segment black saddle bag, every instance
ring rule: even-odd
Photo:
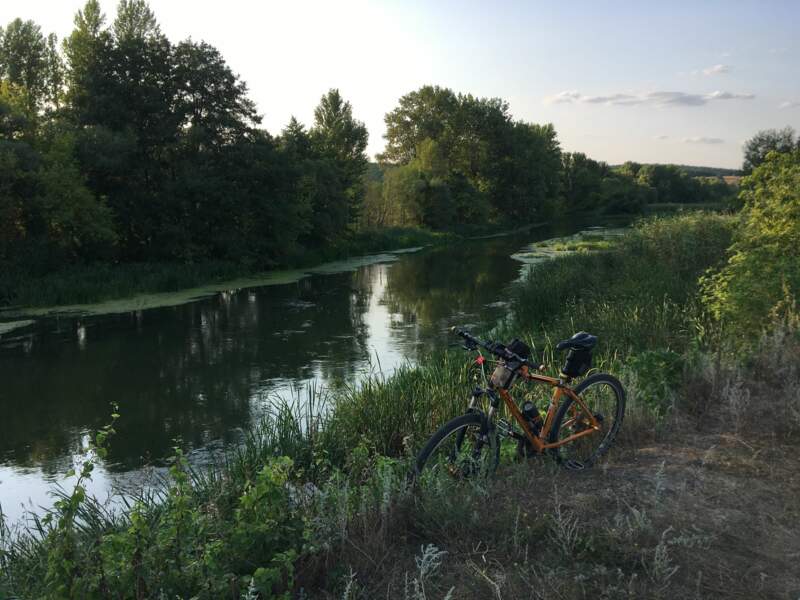
[[[588,349],[583,349],[579,350],[571,349],[567,352],[565,363],[561,370],[562,374],[573,378],[585,375],[592,366],[592,351]]]

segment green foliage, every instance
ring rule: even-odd
[[[70,265],[86,265],[98,262],[195,261],[222,260],[239,262],[250,271],[293,262],[304,250],[330,246],[349,236],[364,201],[367,129],[353,117],[351,105],[334,89],[322,98],[309,133],[293,120],[283,139],[276,140],[259,128],[260,120],[245,84],[233,73],[215,47],[187,40],[174,45],[162,34],[154,13],[145,0],[123,0],[109,27],[97,1],[91,0],[76,14],[74,30],[65,41],[63,60],[53,37],[45,38],[36,24],[16,20],[3,30],[0,48],[0,161],[6,193],[0,202],[0,262],[9,272],[38,277]]]
[[[530,222],[551,210],[559,185],[560,149],[553,125],[535,125],[513,121],[508,111],[508,104],[500,98],[478,98],[436,86],[425,86],[402,97],[397,108],[386,114],[386,151],[379,157],[387,165],[393,165],[401,172],[385,179],[383,200],[386,206],[403,205],[396,217],[401,224],[416,223],[439,229],[447,229],[457,225],[481,223],[488,219],[501,222]]]
[[[800,262],[796,253],[800,245],[800,150],[785,153],[770,153],[763,164],[755,169],[751,175],[743,180],[740,197],[744,205],[727,264],[704,279],[703,285],[705,302],[724,325],[744,339],[760,332],[774,319],[789,310],[800,293]]]
[[[669,203],[708,203],[717,202],[726,203],[732,200],[735,190],[727,184],[718,176],[708,177],[693,176],[683,167],[675,165],[663,165],[653,164],[637,166],[635,176],[638,183],[651,189],[652,193],[650,202]],[[631,171],[627,163],[617,170],[622,173]]]
[[[757,133],[745,143],[744,150],[744,157],[743,170],[745,174],[749,174],[766,160],[770,152],[787,153],[800,146],[800,139],[795,140],[795,132],[793,128],[786,127],[780,130],[774,129],[762,130]]]
[[[658,417],[665,415],[671,406],[674,399],[675,392],[680,389],[683,379],[685,366],[685,359],[683,355],[671,350],[658,349],[644,351],[630,357],[626,362],[625,367],[635,380],[637,398],[642,399],[654,413]]]
[[[489,207],[486,195],[478,191],[463,174],[449,170],[447,157],[443,155],[440,144],[427,138],[421,142],[417,150],[417,155],[409,164],[389,168],[385,173],[380,207],[387,221],[408,225],[419,225],[435,230],[452,230],[461,225],[484,222],[488,219]]]
[[[121,518],[112,517],[87,497],[85,485],[98,461],[104,457],[109,436],[114,434],[113,423],[120,415],[113,414],[112,423],[96,433],[91,457],[82,463],[72,492],[60,498],[40,524],[38,537],[28,538],[43,559],[25,588],[16,590],[35,597],[60,598],[98,598],[193,597],[197,598],[242,597],[249,591],[263,598],[289,598],[293,583],[294,564],[305,538],[305,523],[291,502],[289,490],[292,461],[286,458],[269,459],[247,478],[210,483],[204,489],[180,448],[176,448],[165,484],[158,497],[144,496],[132,503]],[[21,539],[0,549],[0,563],[7,569],[11,555],[17,565],[26,546]],[[15,587],[6,576],[2,585]]]
[[[53,53],[54,37],[49,41],[42,33],[41,28],[32,21],[23,21],[18,18],[7,25],[0,36],[0,79],[25,89],[26,93],[26,108],[32,114],[43,107],[49,93],[57,83],[60,76],[57,52]]]
[[[616,214],[623,213],[639,213],[645,204],[655,201],[655,193],[652,188],[636,179],[640,166],[634,163],[627,163],[617,170],[610,169],[606,163],[594,161],[581,153],[563,153],[561,175],[562,181],[563,209],[569,212],[588,211]]]
[[[653,218],[640,221],[630,234],[609,250],[563,257],[535,265],[517,290],[514,305],[514,329],[531,331],[533,335],[545,337],[545,332],[570,332],[586,330],[599,336],[603,345],[623,356],[656,348],[684,348],[694,336],[693,319],[703,319],[696,299],[698,279],[709,266],[721,264],[730,243],[733,222],[731,217],[704,213],[691,213],[669,218]]]

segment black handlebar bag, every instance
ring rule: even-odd
[[[500,359],[491,376],[491,383],[494,388],[502,388],[507,389],[514,383],[520,364],[514,361],[510,362]],[[515,338],[509,345],[504,348],[524,359],[528,358],[530,354],[530,348],[523,342]]]

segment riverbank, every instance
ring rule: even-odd
[[[210,261],[194,263],[121,263],[117,264],[99,263],[91,265],[75,266],[40,277],[31,277],[21,271],[6,273],[0,282],[0,308],[57,306],[94,303],[129,298],[137,295],[179,292],[190,289],[243,278],[264,280],[283,270],[301,269],[331,261],[381,252],[450,242],[458,238],[452,234],[435,232],[416,228],[391,228],[357,233],[348,240],[341,240],[324,251],[309,251],[269,270],[257,265],[251,265],[228,261]]]
[[[558,367],[551,343],[583,328],[601,336],[595,366],[622,376],[629,394],[625,425],[606,466],[584,476],[557,471],[544,459],[524,464],[504,463],[494,486],[435,479],[412,491],[405,482],[409,459],[436,427],[462,410],[472,377],[462,353],[438,353],[415,368],[402,368],[389,379],[368,379],[357,389],[343,388],[299,406],[277,406],[226,463],[207,471],[193,471],[177,451],[169,479],[160,493],[143,495],[128,512],[111,516],[76,490],[54,509],[51,519],[15,535],[4,531],[0,592],[36,597],[62,586],[63,597],[172,595],[239,598],[250,586],[264,597],[293,597],[301,588],[312,597],[369,597],[444,598],[452,586],[456,598],[515,597],[537,593],[542,598],[593,596],[613,589],[617,597],[720,597],[719,578],[748,562],[765,576],[740,578],[737,589],[771,598],[795,584],[775,557],[773,540],[797,515],[791,507],[760,530],[764,540],[730,548],[731,541],[754,532],[746,527],[732,539],[714,515],[716,493],[752,481],[741,501],[757,500],[780,479],[785,484],[770,502],[783,507],[796,492],[797,473],[787,467],[761,476],[760,471],[792,451],[788,441],[794,433],[789,391],[794,375],[770,372],[774,346],[791,347],[792,335],[752,345],[750,371],[723,355],[719,335],[697,301],[699,276],[725,259],[733,224],[731,217],[700,214],[647,221],[599,252],[576,251],[537,265],[512,293],[513,317],[493,331],[494,338],[524,337],[543,357],[551,373]],[[783,387],[771,391],[769,406],[758,386],[764,379],[780,382]],[[723,509],[741,526],[732,503]],[[114,438],[98,437],[99,453]],[[774,418],[763,419],[766,405]]]
[[[42,307],[48,307],[45,314],[76,310],[75,305],[110,303],[109,306],[121,306],[136,310],[160,305],[161,299],[135,298],[153,294],[177,294],[178,299],[169,303],[178,303],[184,298],[254,282],[283,281],[285,273],[299,272],[324,263],[372,254],[387,253],[401,249],[444,244],[470,239],[487,239],[518,234],[549,224],[542,222],[510,228],[506,225],[464,227],[454,232],[439,232],[413,227],[403,228],[399,227],[360,231],[321,250],[308,250],[270,268],[259,265],[221,260],[181,263],[97,263],[86,265],[74,265],[42,276],[32,276],[23,269],[7,269],[0,281],[0,319],[5,311],[42,314]],[[672,204],[668,212],[700,209],[692,204]],[[597,214],[596,219],[611,221],[615,216]],[[618,215],[619,219],[629,223],[631,215]]]

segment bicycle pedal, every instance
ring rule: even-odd
[[[564,466],[567,470],[578,471],[583,470],[586,468],[583,462],[571,459],[564,462]]]

